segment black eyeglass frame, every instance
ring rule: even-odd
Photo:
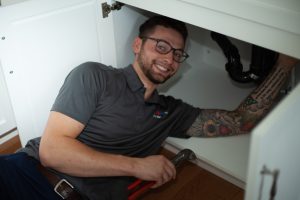
[[[169,52],[173,51],[173,60],[178,63],[181,63],[185,61],[189,56],[183,49],[179,49],[173,48],[171,44],[168,42],[164,40],[156,38],[143,36],[144,37],[139,37],[143,40],[148,39],[155,41],[156,41],[156,45],[155,50],[159,53],[164,55],[169,53]],[[160,51],[158,47],[159,42],[162,42],[168,45],[171,48],[168,51],[164,52]],[[184,60],[176,60],[176,50],[178,53],[178,51],[182,54],[180,58]]]

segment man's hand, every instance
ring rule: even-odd
[[[152,187],[152,188],[156,188],[171,180],[176,178],[176,169],[172,162],[165,157],[161,155],[152,155],[154,156],[149,156],[145,158],[139,158],[135,159],[134,176],[142,180],[150,181],[154,181],[155,183]]]

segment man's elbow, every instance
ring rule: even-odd
[[[39,149],[39,156],[41,164],[46,167],[54,167],[52,166],[53,164],[53,158],[54,160],[53,155],[56,153],[52,152],[52,149],[54,148],[49,147],[49,145],[42,142],[41,143]]]

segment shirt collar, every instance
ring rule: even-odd
[[[141,89],[144,89],[144,85],[143,84],[139,78],[132,65],[130,65],[128,66],[123,69],[125,77],[126,77],[127,83],[130,89],[134,92],[135,92]]]
[[[142,82],[139,78],[137,74],[132,65],[129,65],[123,69],[126,80],[129,87],[133,92],[136,92],[140,90],[143,92],[144,95],[145,90],[144,86]],[[146,103],[150,103],[159,104],[162,106],[166,106],[166,104],[163,98],[160,98],[160,96],[157,90],[155,90],[152,95],[147,101],[146,99]]]

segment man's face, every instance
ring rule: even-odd
[[[166,54],[159,53],[156,48],[157,48],[157,40],[153,40],[156,39],[166,41],[172,48],[177,49],[184,49],[184,42],[182,36],[175,30],[170,28],[166,28],[162,26],[157,26],[154,31],[154,32],[149,35],[142,41],[141,40],[141,45],[139,49],[135,52],[137,56],[136,59],[139,66],[142,71],[149,81],[155,84],[159,84],[163,83],[171,77],[176,73],[179,67],[180,63],[174,61],[174,57],[173,50]],[[152,39],[146,39],[150,37]]]

